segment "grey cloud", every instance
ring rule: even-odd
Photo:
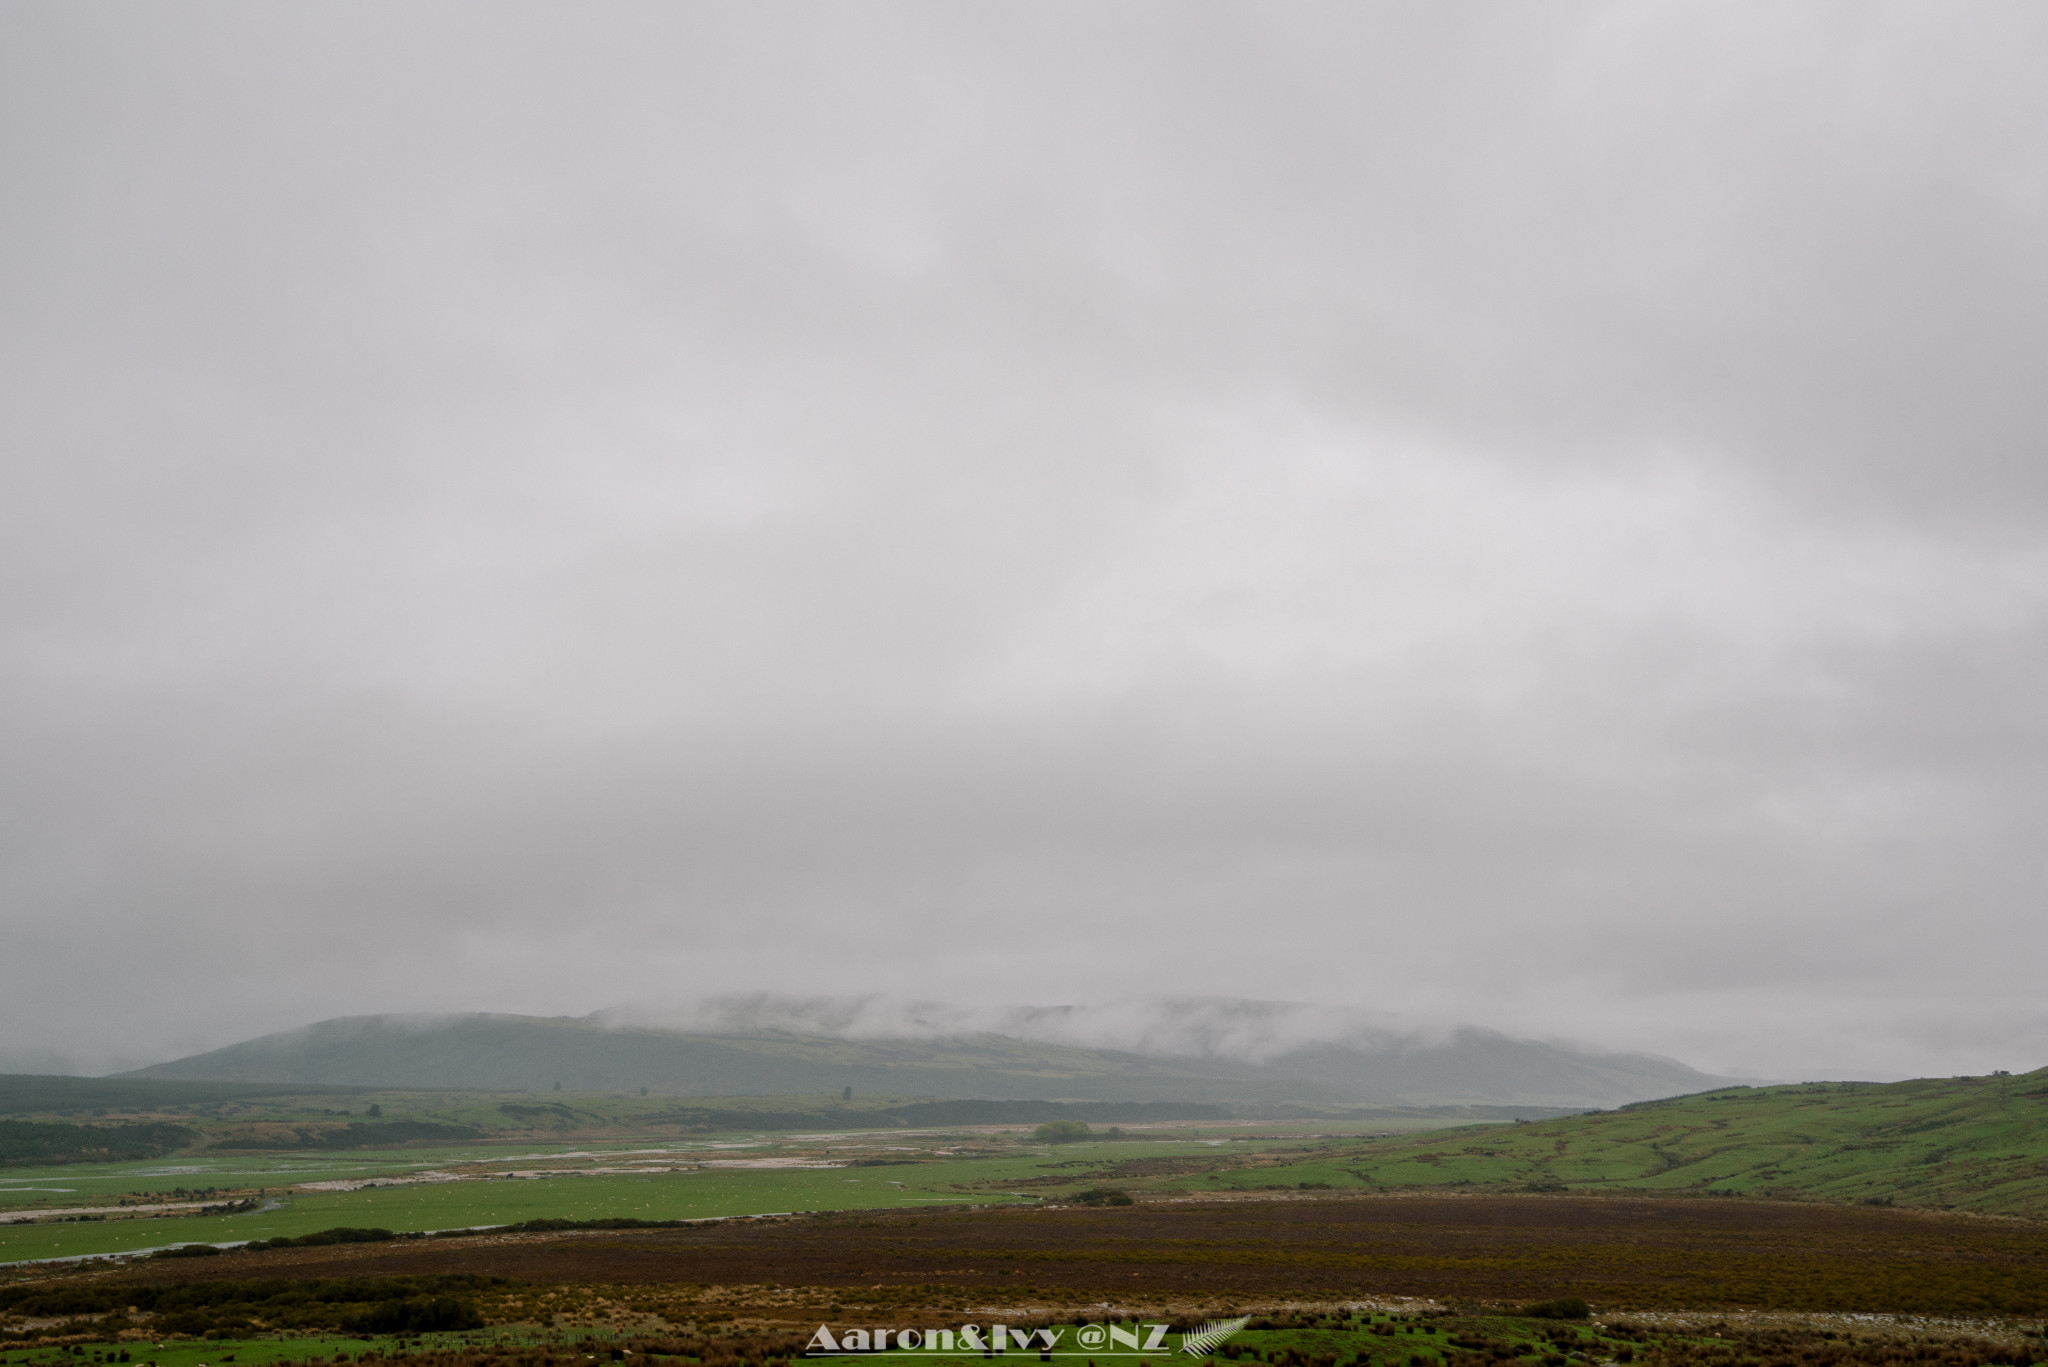
[[[17,5],[1,23],[7,496],[0,500],[0,883],[8,1057],[137,1064],[324,1015],[375,1010],[583,1011],[629,999],[775,989],[982,1003],[1113,1002],[1162,985],[1669,1052],[1710,1070],[1762,1075],[2028,1067],[2048,1044],[2027,966],[2040,951],[2043,527],[2044,23],[2033,7],[1581,5],[1513,12],[1461,7],[480,7],[456,5],[190,9]]]

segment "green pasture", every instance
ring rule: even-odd
[[[426,1160],[413,1152],[352,1154],[332,1157],[206,1156],[147,1163],[82,1164],[36,1169],[12,1169],[0,1174],[0,1213],[29,1212],[37,1208],[64,1208],[97,1204],[140,1193],[168,1193],[174,1190],[282,1188],[301,1182],[399,1176],[461,1160],[438,1155]]]
[[[606,1142],[536,1141],[439,1147],[282,1154],[203,1152],[160,1160],[81,1164],[0,1170],[0,1218],[8,1213],[99,1204],[140,1193],[168,1193],[178,1188],[232,1190],[269,1189],[279,1195],[294,1184],[321,1181],[383,1179],[466,1165],[556,1164],[583,1154],[594,1160],[672,1157],[685,1163],[774,1152],[790,1143],[788,1136],[711,1136],[704,1139]]]
[[[590,1145],[351,1152],[333,1155],[287,1155],[205,1154],[154,1162],[80,1164],[34,1169],[12,1169],[0,1174],[0,1216],[113,1203],[124,1196],[135,1201],[140,1193],[170,1193],[176,1189],[234,1191],[262,1189],[283,1197],[294,1184],[338,1180],[390,1179],[423,1171],[477,1162],[558,1161],[567,1153],[631,1152],[648,1146],[617,1146],[613,1151]],[[0,1240],[9,1232],[0,1226]]]
[[[1207,1173],[1171,1185],[1224,1190],[1320,1183],[1345,1190],[1471,1185],[1496,1189],[1613,1190],[1810,1199],[2048,1216],[2048,1069],[2016,1077],[1966,1078],[1883,1084],[1836,1083],[1733,1089],[1552,1121],[1435,1131],[1426,1135],[1320,1145],[1286,1166]]]
[[[119,1174],[77,1167],[11,1173],[4,1186],[72,1187],[79,1204],[154,1184],[269,1186],[285,1203],[275,1209],[223,1216],[182,1216],[0,1226],[0,1263],[136,1251],[183,1243],[229,1243],[308,1233],[337,1226],[380,1227],[403,1233],[514,1223],[543,1218],[690,1219],[803,1211],[1014,1202],[1047,1192],[1048,1188],[1005,1189],[1009,1184],[1052,1175],[1066,1180],[1050,1188],[1091,1184],[1100,1163],[1221,1151],[1205,1143],[1075,1143],[1052,1148],[1021,1146],[1000,1155],[874,1167],[747,1169],[483,1179],[282,1195],[289,1183],[403,1172],[460,1161],[460,1154],[403,1154],[403,1162],[376,1163],[363,1156],[322,1164],[303,1159],[223,1161],[212,1165],[180,1164],[171,1178],[163,1165],[106,1165],[131,1169]],[[1274,1148],[1284,1141],[1268,1141],[1229,1149]]]
[[[948,1181],[985,1180],[989,1174],[971,1164],[920,1167],[914,1180],[876,1175],[876,1170],[726,1170],[643,1176],[567,1176],[525,1180],[497,1179],[294,1195],[279,1209],[242,1215],[22,1225],[0,1228],[0,1263],[139,1250],[189,1242],[225,1243],[303,1234],[338,1226],[378,1227],[406,1232],[513,1223],[542,1218],[632,1218],[660,1220],[946,1203],[1015,1201],[1017,1197],[995,1192],[962,1193]]]

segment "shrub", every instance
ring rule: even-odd
[[[631,1217],[603,1217],[592,1219],[577,1219],[557,1217],[544,1217],[508,1225],[449,1231],[449,1237],[461,1237],[478,1233],[554,1232],[566,1231],[677,1228],[686,1226],[689,1222],[684,1220],[648,1220]]]
[[[318,1246],[345,1243],[389,1241],[400,1237],[391,1230],[379,1228],[334,1227],[300,1236],[280,1236],[266,1240],[254,1241],[244,1246],[249,1250]]]
[[[1518,1313],[1523,1317],[1557,1319],[1587,1319],[1590,1314],[1590,1307],[1583,1299],[1572,1297],[1539,1302],[1521,1307]]]
[[[1040,1142],[1057,1144],[1082,1140],[1092,1137],[1090,1127],[1084,1122],[1072,1120],[1054,1120],[1037,1126],[1033,1137]]]
[[[0,1120],[0,1166],[37,1165],[160,1158],[200,1138],[197,1131],[170,1123],[124,1123],[112,1125],[87,1125]]]
[[[1134,1205],[1133,1198],[1123,1189],[1097,1187],[1083,1191],[1070,1198],[1077,1204],[1093,1206],[1114,1205]]]
[[[344,1332],[363,1334],[367,1333],[410,1334],[480,1328],[483,1323],[482,1317],[472,1305],[449,1297],[438,1297],[424,1300],[389,1300],[372,1311],[344,1318],[340,1326]]]

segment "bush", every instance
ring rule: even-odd
[[[343,1332],[359,1334],[408,1334],[473,1329],[483,1326],[482,1317],[472,1305],[448,1296],[422,1300],[390,1300],[371,1311],[343,1319],[341,1325]]]
[[[676,1228],[684,1227],[690,1222],[683,1220],[648,1220],[631,1217],[603,1217],[591,1219],[544,1217],[508,1225],[451,1231],[450,1236],[457,1237],[481,1233],[502,1233],[618,1230]]]
[[[1070,1198],[1077,1204],[1092,1206],[1115,1205],[1121,1206],[1134,1204],[1133,1198],[1125,1191],[1121,1189],[1097,1187],[1083,1191]]]
[[[1581,1320],[1590,1317],[1590,1306],[1582,1299],[1573,1297],[1540,1302],[1524,1306],[1518,1312],[1521,1316],[1529,1318],[1566,1319]]]
[[[216,1140],[209,1147],[218,1150],[273,1150],[344,1149],[388,1146],[411,1141],[463,1142],[480,1137],[483,1132],[473,1126],[402,1120],[353,1121],[343,1128],[322,1131],[297,1126],[293,1135],[260,1134],[244,1135]]]
[[[0,1166],[31,1166],[160,1158],[199,1139],[198,1131],[168,1123],[124,1123],[112,1125],[87,1125],[0,1120]]]
[[[152,1314],[151,1328],[158,1338],[173,1332],[199,1337],[223,1330],[228,1338],[245,1335],[257,1321],[281,1331],[337,1330],[344,1320],[373,1315],[389,1302],[423,1304],[446,1298],[458,1305],[480,1288],[507,1285],[502,1279],[460,1275],[421,1277],[383,1277],[180,1281],[164,1284],[105,1282],[78,1284],[17,1283],[0,1287],[0,1313],[43,1319],[69,1318],[82,1321],[74,1333],[87,1333],[86,1315],[111,1314],[101,1325],[122,1320],[123,1312]],[[436,1313],[428,1311],[424,1322],[433,1322]]]
[[[335,1227],[299,1236],[280,1236],[266,1240],[254,1241],[244,1246],[249,1250],[257,1250],[327,1245],[345,1243],[389,1241],[400,1237],[391,1230],[379,1228]]]
[[[1092,1133],[1087,1123],[1073,1120],[1055,1120],[1037,1126],[1033,1137],[1040,1142],[1055,1144],[1073,1142],[1090,1138]]]

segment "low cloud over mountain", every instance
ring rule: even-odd
[[[1711,1088],[1727,1081],[1659,1056],[1594,1052],[1468,1028],[1427,1035],[1366,1013],[1298,1003],[1162,999],[1102,1007],[967,1006],[866,997],[786,997],[765,994],[617,1008],[578,1018],[475,1014],[344,1017],[142,1069],[135,1075],[168,1078],[509,1089],[629,1090],[696,1096],[831,1092],[850,1086],[862,1092],[910,1096],[1408,1106],[1471,1105],[1598,1107]]]

